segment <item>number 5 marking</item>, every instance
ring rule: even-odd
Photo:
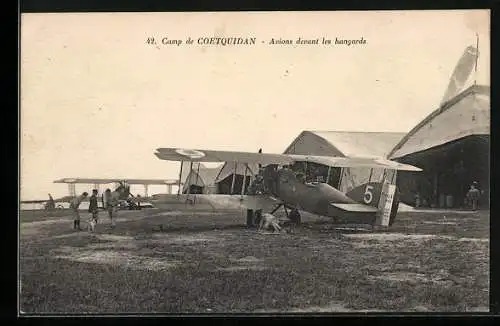
[[[369,185],[367,185],[365,189],[365,191],[363,199],[366,204],[370,204],[372,202],[373,198],[372,189],[373,191],[373,186]]]

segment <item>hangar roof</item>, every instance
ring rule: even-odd
[[[290,154],[317,155],[352,157],[360,156],[363,157],[386,157],[391,150],[404,136],[406,132],[362,132],[340,131],[303,131],[284,152]]]
[[[388,155],[390,159],[400,158],[406,155],[426,150],[449,142],[464,137],[474,135],[490,135],[490,86],[478,85],[473,85],[464,91],[448,101],[424,119],[407,134],[392,150]]]

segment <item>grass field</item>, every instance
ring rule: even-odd
[[[159,213],[154,210],[120,211],[116,228],[109,230],[107,218],[101,212],[102,220],[94,234],[73,231],[70,216],[43,216],[43,212],[21,212],[20,271],[20,309],[26,313],[74,313],[159,312],[163,313],[298,312],[412,311],[487,311],[489,302],[489,213],[400,213],[395,225],[387,232],[340,229],[326,220],[303,215],[304,224],[292,234],[265,235],[244,227],[244,218],[241,212],[176,211]],[[163,231],[157,226],[164,224]]]

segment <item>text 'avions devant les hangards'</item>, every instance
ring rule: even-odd
[[[147,44],[155,46],[179,46],[183,45],[190,46],[255,46],[259,44],[281,46],[300,46],[307,45],[330,46],[345,46],[366,45],[367,41],[363,37],[357,38],[344,38],[340,37],[330,38],[323,37],[313,38],[305,38],[299,37],[295,39],[287,38],[271,38],[267,40],[260,40],[255,37],[199,37],[195,38],[187,37],[186,39],[176,38],[172,38],[165,36],[160,37],[150,36],[145,39]]]

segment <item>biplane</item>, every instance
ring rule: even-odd
[[[77,196],[76,191],[76,184],[92,184],[94,189],[98,189],[100,192],[100,186],[107,184],[114,184],[114,190],[112,190],[112,196],[119,202],[120,206],[126,207],[132,209],[139,207],[143,208],[148,206],[144,201],[148,199],[148,185],[165,185],[166,187],[167,193],[172,193],[172,187],[179,184],[177,180],[165,179],[136,179],[114,178],[63,178],[52,181],[55,183],[63,183],[68,185],[68,195],[55,199],[49,194],[49,200],[29,200],[19,201],[23,204],[40,204],[44,205],[45,210],[59,209],[63,209],[63,205],[60,203],[69,202]],[[131,184],[143,185],[145,190],[145,196],[143,197],[134,196],[130,191],[130,186]],[[104,209],[104,199],[101,195],[100,207]],[[136,204],[140,202],[140,207]]]
[[[93,184],[94,189],[99,189],[101,185],[115,183],[115,188],[111,194],[120,204],[122,206],[132,209],[144,207],[144,203],[138,206],[137,203],[148,199],[148,185],[166,185],[168,194],[172,191],[172,186],[178,184],[177,180],[147,179],[129,179],[107,178],[64,178],[53,181],[56,183],[63,183],[68,184],[69,196],[63,197],[64,201],[68,201],[76,196],[75,184]],[[140,198],[133,195],[130,191],[130,184],[139,184],[144,186],[145,190],[145,197]],[[104,195],[101,199],[102,208],[104,208]]]
[[[282,207],[288,217],[288,210],[293,210],[295,216],[300,210],[321,216],[330,217],[335,221],[351,224],[363,224],[391,226],[395,219],[399,203],[399,197],[396,185],[397,171],[408,171],[417,172],[422,170],[417,167],[381,158],[355,157],[340,157],[305,155],[243,152],[168,148],[158,148],[155,153],[158,159],[181,162],[180,175],[182,175],[183,162],[190,162],[190,168],[193,169],[193,162],[220,162],[233,163],[235,168],[239,164],[260,166],[260,171],[258,176],[247,175],[253,180],[248,184],[246,171],[239,193],[235,193],[235,173],[232,181],[230,194],[177,194],[192,203],[205,202],[216,208],[239,208],[247,210],[247,226],[256,226],[256,212],[268,211],[273,214]],[[334,168],[345,168],[362,167],[370,169],[384,169],[381,181],[369,181],[345,193],[325,182],[312,181],[303,175],[307,172],[307,168],[300,172],[300,167],[312,163],[328,166],[328,176]],[[169,205],[159,197],[150,200],[156,208]],[[264,184],[263,190],[255,190],[255,183]],[[296,222],[300,223],[300,213]]]

